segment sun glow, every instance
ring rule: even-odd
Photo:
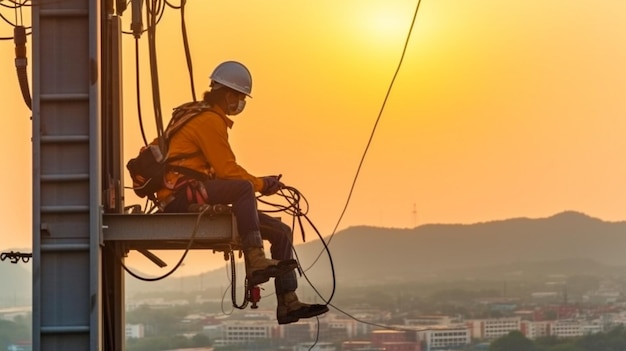
[[[355,27],[365,41],[378,45],[387,43],[391,44],[404,39],[407,35],[410,24],[411,16],[407,11],[407,7],[400,3],[378,2],[380,3],[372,3],[359,9],[355,16]]]

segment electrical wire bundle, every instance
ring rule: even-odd
[[[22,11],[24,7],[31,7],[30,0],[25,0],[21,2],[14,0],[8,0],[9,5],[0,1],[0,9],[4,8],[9,9],[14,11],[14,20],[12,21],[0,12],[0,18],[10,26],[13,27],[23,26],[23,11]],[[0,40],[13,40],[15,37],[0,37]],[[24,27],[29,30],[31,29],[30,25],[29,27]],[[32,34],[29,31],[28,35]]]
[[[30,0],[25,0],[21,2],[14,0],[8,0],[13,5],[7,5],[0,2],[0,7],[13,9],[15,14],[15,18],[14,22],[11,21],[0,12],[0,18],[13,27],[14,33],[13,37],[0,37],[0,40],[9,40],[13,39],[15,44],[15,65],[20,88],[23,99],[28,108],[32,110],[32,101],[28,82],[27,67],[27,60],[26,37],[32,33],[26,31],[32,29],[31,27],[25,27],[23,24],[23,14],[22,7],[32,6],[28,4]]]
[[[326,298],[319,292],[306,275],[306,271],[313,266],[304,269],[299,265],[298,269],[300,273],[307,281],[320,298],[329,305],[334,295],[336,283],[334,267],[332,257],[329,249],[324,239],[307,215],[308,209],[308,202],[304,196],[294,187],[284,186],[276,195],[282,198],[287,204],[272,203],[261,198],[256,198],[259,202],[273,207],[275,209],[262,211],[268,213],[274,213],[283,212],[293,217],[291,228],[294,232],[297,227],[301,231],[304,242],[305,240],[305,233],[304,224],[302,218],[313,228],[323,245],[328,256],[331,268],[333,280],[332,290],[330,297]],[[144,281],[157,281],[168,277],[181,267],[183,262],[192,246],[195,239],[203,216],[210,215],[217,211],[213,208],[220,205],[205,205],[200,206],[195,225],[191,233],[188,244],[180,258],[174,267],[164,274],[157,277],[143,277],[133,272],[122,263],[122,266],[126,272],[135,278]],[[236,291],[235,256],[233,250],[227,251],[225,257],[230,258],[231,268],[231,289],[233,302],[233,306],[237,308],[242,309],[248,305],[246,300],[240,304],[236,304],[235,289]],[[297,260],[297,254],[293,248],[294,255]],[[246,285],[245,289],[247,292],[248,288]]]
[[[189,76],[192,100],[197,101],[196,97],[195,86],[193,79],[193,69],[189,42],[186,28],[185,13],[186,0],[182,0],[179,6],[174,5],[166,0],[146,0],[146,18],[147,28],[144,29],[142,17],[143,7],[143,1],[132,1],[132,13],[131,32],[124,31],[121,33],[133,35],[135,42],[135,60],[136,84],[137,110],[139,125],[144,145],[148,145],[148,141],[143,123],[142,112],[140,100],[139,57],[139,40],[142,34],[148,32],[148,41],[150,72],[152,82],[151,87],[155,120],[157,131],[157,137],[162,136],[164,129],[160,98],[160,92],[157,56],[156,34],[158,25],[161,21],[164,15],[166,5],[171,8],[180,11],[181,21],[181,29],[187,67]],[[164,145],[160,145],[163,149]]]
[[[292,223],[291,227],[294,233],[298,227],[301,233],[303,242],[306,242],[305,227],[303,221],[303,217],[306,222],[314,231],[320,240],[324,247],[324,251],[327,253],[332,274],[332,288],[330,296],[326,298],[319,292],[306,275],[306,273],[318,260],[322,252],[310,266],[304,269],[299,265],[299,271],[319,297],[328,305],[331,301],[334,295],[336,288],[336,282],[334,265],[331,253],[327,244],[317,228],[308,216],[309,203],[300,191],[293,187],[289,186],[285,186],[275,194],[281,197],[287,204],[273,203],[265,200],[261,197],[256,198],[259,202],[274,208],[273,210],[262,210],[266,213],[272,213],[283,212],[292,217]],[[294,248],[294,255],[299,263],[297,253]]]

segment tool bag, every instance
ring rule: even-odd
[[[141,148],[139,154],[134,158],[128,161],[126,166],[133,183],[133,189],[136,195],[142,198],[147,197],[152,200],[156,199],[155,193],[163,187],[163,179],[166,172],[172,168],[168,163],[186,158],[195,156],[199,153],[178,155],[172,157],[168,157],[169,142],[174,134],[187,122],[197,115],[210,109],[210,107],[202,102],[190,102],[179,106],[174,109],[171,119],[163,134],[157,138],[150,144]],[[166,150],[161,150],[160,145],[164,145]],[[185,172],[180,166],[175,169]],[[160,138],[164,139],[162,144]],[[189,170],[191,173],[196,171]]]

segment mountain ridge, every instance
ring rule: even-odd
[[[500,265],[519,261],[558,260],[572,258],[590,259],[606,265],[626,265],[626,259],[622,254],[622,248],[626,248],[626,222],[605,222],[578,212],[566,211],[550,217],[537,219],[517,218],[471,224],[429,224],[410,229],[386,229],[362,226],[349,228],[336,235],[331,242],[331,250],[338,253],[338,266],[349,270],[374,272],[379,275],[385,274],[367,257],[374,257],[381,253],[405,260],[412,265],[408,271],[418,274],[441,273],[451,269],[467,268],[473,266]],[[351,254],[350,246],[359,241],[372,242],[359,247],[359,255]],[[391,268],[395,271],[403,271],[402,266]],[[306,251],[306,245],[302,245],[299,250]],[[308,254],[300,254],[300,258],[306,258]],[[343,259],[340,255],[347,255],[348,259]]]
[[[330,284],[334,268],[335,278],[343,284],[384,284],[388,282],[416,282],[435,279],[465,279],[469,277],[478,277],[499,279],[512,271],[527,270],[527,274],[541,274],[551,271],[568,274],[580,273],[597,274],[626,267],[626,257],[621,253],[626,247],[626,222],[608,222],[573,211],[565,211],[546,218],[516,218],[469,224],[430,224],[404,229],[358,226],[350,227],[335,234],[332,238],[326,237],[333,264],[333,268],[320,240],[305,243],[296,246],[297,257],[306,273],[306,277],[315,285]],[[225,286],[224,271],[220,269],[197,276],[204,286]],[[240,265],[236,271],[244,272]],[[301,284],[307,284],[301,276]],[[191,285],[191,277],[186,280]]]
[[[605,272],[626,271],[626,221],[606,221],[573,211],[565,211],[549,217],[535,219],[523,217],[466,224],[427,224],[412,228],[385,228],[369,226],[352,226],[337,233],[331,238],[326,236],[333,267],[321,241],[311,241],[296,246],[297,256],[308,278],[315,285],[331,284],[334,270],[335,278],[342,284],[385,284],[391,282],[417,282],[435,279],[498,279],[523,270],[527,274],[546,274],[550,273],[599,275]],[[173,277],[161,281],[146,283],[126,275],[127,293],[150,290],[179,290],[183,287],[226,288],[229,283],[222,268],[195,276]],[[32,275],[24,264],[15,265],[4,262],[0,267],[0,277],[12,284],[0,285],[0,305],[15,301],[17,297],[30,296]],[[242,280],[243,267],[238,264],[237,272]],[[307,284],[301,276],[301,284]]]

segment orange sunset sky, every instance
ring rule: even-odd
[[[429,223],[471,223],[515,217],[547,217],[565,210],[579,211],[607,221],[626,220],[626,2],[620,0],[564,1],[423,0],[399,74],[377,127],[348,208],[338,229],[359,225],[406,228]],[[207,88],[210,71],[223,60],[238,60],[248,66],[253,76],[253,90],[245,111],[235,119],[230,138],[240,164],[257,176],[282,173],[284,182],[300,190],[310,202],[309,216],[324,236],[330,235],[345,204],[355,173],[398,63],[417,3],[413,0],[331,0],[309,1],[279,0],[188,0],[186,15],[197,97]],[[0,141],[4,156],[0,182],[4,187],[0,248],[31,248],[31,115],[21,98],[14,66],[13,41],[0,41],[0,99],[4,127],[0,129]],[[156,31],[162,108],[167,118],[172,107],[192,99],[180,29],[180,13],[168,7]],[[124,160],[135,155],[142,143],[137,119],[133,36],[124,35]],[[141,106],[150,139],[156,135],[153,121],[146,34],[141,39]],[[12,37],[12,27],[0,19],[0,37]],[[0,8],[1,13],[11,20],[16,19],[13,10]],[[130,26],[130,9],[123,16],[124,30]],[[125,204],[139,203],[129,190]],[[31,25],[30,14],[23,21]]]

